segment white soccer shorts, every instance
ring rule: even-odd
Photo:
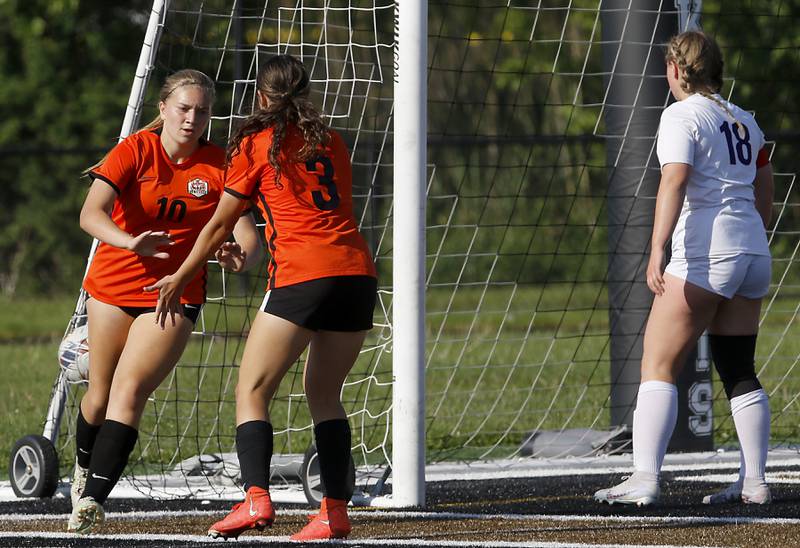
[[[729,299],[736,295],[751,299],[762,298],[767,294],[771,277],[771,257],[763,255],[742,254],[742,255],[723,257],[679,258],[673,258],[667,266],[665,272],[712,292]]]

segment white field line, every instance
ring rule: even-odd
[[[482,463],[472,463],[468,465],[434,464],[426,467],[426,481],[478,480],[546,477],[627,473],[633,471],[632,455],[613,456],[588,459],[561,459],[553,460],[501,461]],[[666,456],[662,471],[673,472],[708,470],[713,471],[739,468],[739,452],[700,454],[675,454]],[[786,452],[782,451],[769,454],[766,468],[800,466],[800,456],[796,451]]]
[[[200,488],[187,489],[186,487],[158,487],[150,498],[145,493],[144,487],[138,489],[130,484],[127,478],[123,478],[114,488],[109,498],[113,499],[138,500],[151,498],[157,500],[171,500],[191,497],[196,500],[217,500],[240,501],[243,497],[243,491],[237,486],[207,486]],[[288,489],[277,486],[271,489],[273,502],[286,503],[306,504],[307,500],[302,488]],[[0,502],[10,502],[22,500],[13,493],[10,481],[0,481]],[[69,479],[63,478],[53,498],[69,498]]]
[[[503,514],[489,514],[446,512],[396,511],[376,510],[353,510],[350,515],[355,518],[374,516],[402,519],[439,520],[468,519],[477,520],[540,521],[571,522],[598,522],[679,524],[792,525],[800,525],[800,518],[765,518],[746,516],[705,517],[695,516],[647,516],[613,515]],[[110,512],[106,514],[106,519],[120,519],[131,520],[168,517],[191,517],[212,516],[222,514],[225,510],[189,510],[185,511],[152,511]],[[70,514],[0,514],[0,522],[16,521],[67,520]],[[280,509],[277,515],[307,515],[310,510],[296,509]]]
[[[729,474],[690,475],[676,476],[672,477],[672,481],[702,482],[727,484],[735,481],[738,477],[737,473]],[[800,471],[790,471],[780,470],[772,473],[766,473],[766,480],[768,484],[800,484]]]
[[[594,548],[715,548],[710,546],[691,546],[627,544],[594,544],[570,542],[512,542],[490,541],[481,542],[471,541],[456,541],[412,539],[394,540],[362,539],[350,540],[342,540],[324,541],[331,544],[361,546],[446,546],[456,548],[464,547],[509,548],[573,548],[577,547]],[[213,543],[220,544],[219,540],[205,536],[193,535],[119,534],[115,535],[92,535],[92,539],[115,541],[147,541]],[[11,533],[0,532],[0,539],[7,538],[33,538],[73,540],[79,538],[74,535],[65,533],[33,533],[29,532]],[[254,544],[282,544],[290,542],[288,536],[254,536],[252,537],[240,537],[235,543]]]
[[[633,467],[631,454],[583,458],[535,459],[508,459],[484,462],[462,463],[439,463],[426,466],[426,481],[486,480],[497,479],[551,477],[629,473]],[[150,496],[145,495],[143,487],[136,488],[123,479],[112,492],[111,498],[136,499],[174,499],[190,497],[202,500],[242,500],[242,490],[235,486],[209,485],[195,488],[158,486]],[[667,454],[662,471],[675,472],[686,472],[739,470],[739,451],[716,451],[701,453]],[[767,470],[779,467],[800,467],[800,455],[798,451],[781,449],[770,451],[767,462]],[[300,485],[293,488],[282,488],[277,486],[272,490],[274,502],[306,504],[306,499]],[[381,496],[359,496],[355,502],[360,506],[393,507],[391,497]],[[768,474],[768,480],[772,483],[797,483],[790,472],[778,470]],[[8,481],[0,481],[0,501],[18,501]],[[64,477],[55,497],[68,497],[68,479]]]

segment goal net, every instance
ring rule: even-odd
[[[609,12],[622,27],[638,14],[653,18],[653,27],[641,29],[646,57],[664,66],[658,28],[669,17],[675,34],[679,20],[674,2],[602,2],[598,0],[537,2],[506,1],[454,3],[430,0],[428,10],[428,151],[425,349],[427,462],[509,459],[523,456],[594,455],[608,443],[626,421],[613,419],[612,387],[635,387],[638,382],[613,374],[615,314],[622,308],[645,317],[650,303],[641,295],[658,173],[654,143],[658,115],[669,100],[666,84],[646,68],[627,76],[620,68],[620,40],[606,42]],[[218,95],[208,137],[222,145],[254,104],[254,80],[260,62],[277,52],[298,55],[312,74],[313,98],[352,150],[357,218],[374,254],[381,282],[374,328],[342,393],[353,431],[353,454],[360,486],[375,486],[392,460],[392,195],[405,189],[392,186],[394,3],[388,0],[170,1],[158,15],[158,39],[137,113],[153,111],[161,82],[168,73],[188,67],[205,71],[216,80]],[[773,256],[773,282],[763,308],[757,360],[760,377],[772,401],[772,445],[793,445],[798,441],[798,253],[800,212],[794,191],[796,162],[789,140],[797,141],[796,106],[781,98],[791,76],[780,69],[796,61],[791,40],[794,20],[770,2],[738,12],[720,2],[704,2],[703,27],[720,41],[726,57],[725,97],[753,110],[767,134],[776,177],[775,208],[769,234]],[[265,271],[231,276],[210,263],[207,303],[180,364],[149,401],[126,477],[147,496],[175,496],[178,486],[196,496],[222,493],[236,483],[234,390],[238,365],[252,315],[264,292]],[[302,392],[301,362],[285,378],[271,410],[275,436],[272,484],[294,486],[297,467],[312,440],[312,425]],[[622,115],[621,129],[609,129],[608,112],[618,107],[609,85],[613,73],[635,78],[634,104],[650,78],[661,86],[654,102]],[[721,383],[693,403],[714,428],[706,433],[717,446],[736,442]],[[75,405],[83,391],[79,385],[69,392],[59,445],[64,473],[72,461]],[[640,327],[617,335],[632,338],[621,358],[635,363]],[[631,186],[612,192],[608,184],[614,173],[634,173]],[[639,234],[639,245],[625,249],[615,235],[621,228]],[[756,14],[766,32],[749,38],[741,34]],[[627,274],[614,275],[613,264],[621,256],[633,265]],[[634,144],[638,153],[626,154],[624,146]]]

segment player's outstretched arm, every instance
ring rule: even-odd
[[[181,315],[180,298],[186,285],[227,238],[231,234],[243,207],[243,201],[224,192],[212,217],[201,231],[191,251],[179,268],[174,274],[166,276],[154,284],[143,289],[147,291],[159,291],[159,297],[156,309],[155,319],[156,323],[164,327],[168,315],[175,326],[175,315]]]
[[[114,223],[110,215],[117,196],[113,188],[103,181],[95,179],[84,202],[80,215],[80,225],[83,230],[95,238],[111,246],[130,250],[142,256],[150,256],[161,259],[167,259],[169,255],[164,248],[174,244],[168,233],[161,231],[145,231],[135,236],[127,233]]]
[[[691,169],[691,165],[680,163],[667,163],[662,168],[662,173],[656,202],[653,232],[651,240],[651,254],[647,269],[647,285],[657,295],[662,295],[664,291],[663,268],[665,245],[671,236],[678,219],[684,199],[689,176]]]

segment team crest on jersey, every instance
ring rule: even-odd
[[[188,193],[198,198],[200,198],[208,194],[209,188],[209,183],[204,180],[199,178],[195,178],[188,182]]]

